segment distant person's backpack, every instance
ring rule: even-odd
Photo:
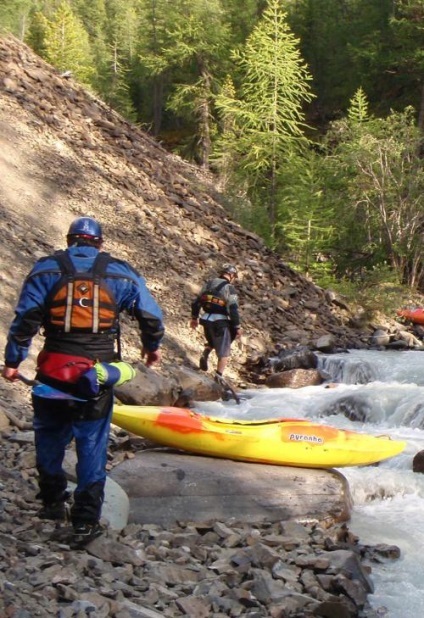
[[[47,300],[48,314],[45,325],[47,329],[52,328],[63,332],[98,333],[108,331],[117,326],[118,316],[118,308],[113,294],[104,281],[107,266],[112,259],[108,253],[99,252],[90,271],[77,271],[71,259],[66,251],[57,251],[54,255],[63,273],[61,278],[51,291]]]
[[[201,297],[200,301],[202,309],[207,313],[217,313],[227,315],[226,302],[220,291],[229,283],[226,280],[222,281],[217,285],[213,285],[217,280],[211,280],[206,283],[206,288]]]

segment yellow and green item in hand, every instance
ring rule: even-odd
[[[131,380],[135,377],[136,373],[135,369],[128,363],[123,361],[116,361],[118,362],[106,363],[96,363],[94,366],[99,384],[109,386],[116,385],[114,386],[119,386]]]
[[[128,363],[123,361],[119,361],[110,363],[100,362],[95,363],[93,367],[84,373],[80,378],[75,386],[76,394],[83,397],[90,398],[96,397],[99,394],[101,387],[119,386],[131,380],[135,377],[136,373],[135,369]]]

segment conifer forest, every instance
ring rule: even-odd
[[[424,293],[424,267],[422,256],[424,233],[424,0],[2,0],[0,6],[0,34],[16,36],[60,72],[68,74],[173,152],[213,175],[230,214],[246,228],[255,232],[290,265],[322,286],[335,285],[356,290],[385,286]]]

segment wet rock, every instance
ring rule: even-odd
[[[300,348],[280,350],[277,358],[272,359],[271,363],[272,369],[276,372],[286,371],[298,368],[307,369],[313,369],[317,367],[317,359],[315,354],[307,347],[300,347]]]
[[[371,410],[371,406],[366,398],[356,395],[347,395],[341,397],[324,408],[321,413],[322,416],[329,416],[342,414],[351,421],[364,422],[369,418]]]
[[[330,353],[334,351],[336,344],[336,340],[334,336],[330,334],[326,334],[319,338],[314,344],[315,349],[323,353]]]
[[[288,387],[293,389],[322,384],[324,380],[323,379],[321,373],[317,370],[295,369],[291,370],[275,373],[267,377],[265,381],[266,386],[273,388],[277,388]]]
[[[424,473],[424,450],[422,450],[417,453],[414,457],[412,463],[413,471],[417,473]]]
[[[372,346],[386,346],[390,343],[391,339],[391,337],[387,330],[381,329],[377,329],[373,334],[370,341]]]

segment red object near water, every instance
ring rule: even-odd
[[[397,315],[406,319],[416,324],[424,325],[424,308],[422,307],[412,309],[401,309],[397,311]]]

